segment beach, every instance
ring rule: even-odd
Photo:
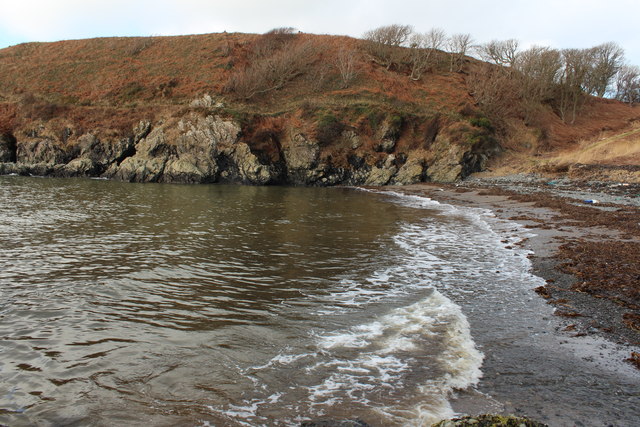
[[[638,323],[640,279],[640,231],[638,184],[585,183],[521,175],[512,177],[471,179],[454,185],[420,184],[392,189],[403,193],[425,196],[443,203],[490,210],[498,218],[517,223],[530,231],[529,237],[518,244],[530,251],[532,273],[544,279],[545,285],[530,290],[531,298],[544,299],[552,309],[550,317],[546,311],[540,313],[540,321],[548,324],[549,332],[533,333],[530,339],[493,347],[485,353],[484,378],[475,390],[459,393],[452,406],[458,413],[475,415],[484,412],[510,413],[528,416],[551,425],[633,425],[638,415],[640,328]],[[475,338],[483,349],[482,336]]]

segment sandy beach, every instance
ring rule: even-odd
[[[531,252],[532,271],[547,283],[529,292],[532,304],[544,299],[546,308],[540,310],[540,325],[531,325],[531,338],[496,346],[496,338],[477,338],[479,346],[485,349],[484,378],[475,390],[458,394],[453,407],[458,413],[474,415],[490,412],[528,416],[553,426],[595,425],[632,426],[640,415],[640,360],[640,232],[640,192],[637,184],[584,183],[527,176],[467,180],[456,185],[422,184],[393,188],[392,191],[425,196],[443,203],[491,210],[499,218],[517,223],[529,230],[531,236],[519,244]]]

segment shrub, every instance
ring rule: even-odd
[[[471,125],[476,127],[483,128],[491,132],[495,131],[489,119],[485,117],[474,117],[469,120],[469,121]]]
[[[238,70],[231,75],[225,87],[226,91],[234,94],[241,99],[248,100],[258,95],[281,89],[298,76],[304,74],[316,57],[319,49],[317,45],[310,41],[300,43],[290,42],[269,56],[257,58],[247,66]]]
[[[291,27],[282,27],[273,29],[265,33],[255,40],[252,46],[252,56],[255,58],[262,58],[270,56],[276,51],[282,49],[284,45],[293,41],[296,35],[295,33],[295,29]]]

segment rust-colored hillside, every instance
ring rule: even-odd
[[[420,180],[454,180],[484,168],[492,158],[510,159],[504,151],[533,158],[580,146],[579,142],[606,132],[626,131],[640,115],[639,109],[614,101],[588,97],[574,123],[564,123],[551,104],[540,105],[533,121],[515,109],[499,119],[484,112],[469,81],[481,75],[484,65],[468,56],[458,71],[450,67],[450,55],[438,51],[430,68],[417,80],[412,79],[409,65],[401,59],[387,67],[369,52],[365,41],[346,37],[299,34],[222,34],[170,37],[112,38],[24,44],[0,50],[0,126],[5,154],[0,154],[4,163],[40,165],[38,170],[4,166],[4,172],[86,175],[105,174],[111,167],[112,177],[131,180],[206,182],[222,180],[227,162],[234,164],[226,176],[248,183],[298,183],[302,184],[363,183],[379,184]],[[195,124],[208,116],[236,125],[239,131],[225,144],[217,144],[216,153],[226,150],[225,159],[217,158],[215,176],[192,176],[188,179],[175,179],[163,172],[148,178],[115,172],[114,165],[118,166],[128,157],[145,152],[134,148],[151,130],[135,137],[135,127],[144,121],[152,129],[162,129],[167,160],[186,161],[180,152],[185,123]],[[90,157],[85,135],[90,135],[112,149],[117,138],[130,138],[133,146],[114,156],[100,160],[102,166],[83,170],[62,167],[73,161]],[[236,143],[246,144],[254,166],[274,167],[264,180],[248,179],[234,156]],[[298,159],[300,168],[312,168],[314,178],[288,176]],[[408,178],[398,179],[401,169],[413,161],[415,167]],[[302,159],[296,154],[299,147],[309,145],[311,151]],[[352,170],[366,166],[367,172],[356,178]],[[386,170],[380,177],[375,169]],[[519,156],[517,166],[525,165]]]

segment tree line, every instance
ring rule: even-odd
[[[394,24],[380,27],[366,32],[362,37],[362,41],[348,48],[342,47],[327,61],[327,46],[311,38],[302,37],[292,28],[278,28],[259,36],[249,48],[241,64],[235,64],[225,87],[225,91],[244,101],[283,88],[299,76],[306,75],[314,85],[321,86],[329,74],[339,88],[347,88],[359,77],[364,57],[374,60],[387,69],[404,72],[413,80],[422,80],[427,73],[444,72],[463,72],[472,95],[490,118],[501,118],[516,114],[526,117],[533,117],[542,104],[551,105],[565,122],[573,123],[588,95],[611,97],[630,104],[640,103],[640,67],[625,64],[624,50],[613,41],[585,49],[557,49],[541,46],[534,46],[523,50],[516,39],[498,40],[477,44],[470,34],[461,33],[448,36],[443,30],[436,28],[423,33],[415,32],[411,26]],[[469,67],[469,56],[483,60]],[[318,66],[318,57],[322,57],[322,64]]]
[[[632,104],[640,102],[640,67],[625,64],[624,50],[613,41],[586,49],[557,49],[541,46],[534,46],[524,50],[519,50],[519,43],[516,39],[496,40],[481,44],[476,44],[470,34],[455,34],[449,37],[440,29],[433,29],[424,33],[416,33],[411,26],[395,24],[379,27],[365,33],[366,50],[388,69],[408,64],[410,78],[418,80],[428,70],[435,71],[445,66],[452,72],[462,70],[465,56],[475,56],[486,63],[470,73],[468,82],[475,97],[490,115],[503,116],[515,107],[514,101],[518,100],[517,106],[527,115],[541,103],[552,103],[565,122],[574,122],[586,95],[614,98]],[[443,61],[440,51],[448,54],[448,61]]]

